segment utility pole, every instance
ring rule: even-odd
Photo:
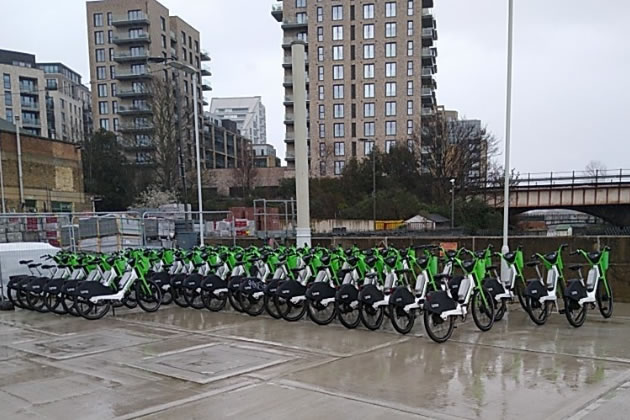
[[[24,203],[25,205],[24,196],[23,178],[22,155],[21,147],[20,128],[20,116],[15,116],[16,126],[16,136],[17,148],[18,170],[19,191],[20,205],[20,211],[24,211]]]
[[[189,200],[188,199],[188,192],[186,176],[186,169],[183,149],[184,149],[183,139],[183,135],[181,119],[182,118],[181,111],[181,95],[179,87],[179,73],[178,69],[173,71],[173,76],[176,86],[175,92],[176,98],[177,127],[177,131],[179,139],[178,144],[178,160],[182,185],[184,191],[185,201]],[[187,213],[186,214],[186,218],[188,218]]]
[[[503,238],[502,251],[505,254],[509,252],[508,234],[509,226],[509,203],[510,198],[509,194],[510,184],[510,160],[511,128],[512,98],[513,44],[513,11],[514,5],[513,0],[509,0],[508,5],[508,36],[507,59],[507,85],[506,102],[505,145],[504,190]],[[502,260],[502,267],[501,271],[502,277],[505,280],[508,274],[508,268],[506,263]]]
[[[456,180],[454,178],[450,180],[451,186],[451,229],[455,229],[455,182]]]

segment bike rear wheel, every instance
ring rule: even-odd
[[[314,322],[319,325],[328,325],[333,321],[337,314],[336,308],[334,302],[329,303],[328,305],[324,305],[319,301],[311,301],[309,300],[307,304],[307,309],[310,319]]]
[[[283,319],[290,322],[294,322],[298,321],[305,315],[306,311],[306,302],[307,301],[303,300],[297,303],[294,303],[277,295],[274,298],[278,311]]]
[[[502,320],[504,316],[507,311],[507,307],[506,300],[503,299],[499,302],[495,302],[496,308],[495,306],[495,311],[494,322],[497,322]]]
[[[477,288],[473,294],[471,302],[473,319],[478,329],[485,332],[490,330],[494,324],[495,308],[495,302],[490,292],[487,289],[483,288],[480,290]]]
[[[276,319],[280,319],[282,318],[276,306],[274,296],[265,294],[264,301],[265,308],[267,312],[272,318]]]
[[[248,295],[243,293],[239,293],[240,305],[244,312],[251,316],[257,316],[263,313],[265,309],[264,297],[260,296],[258,299],[251,294]]]
[[[354,308],[351,303],[343,303],[335,302],[336,310],[338,318],[342,325],[349,329],[353,329],[357,327],[361,323],[359,308],[358,310],[358,305]]]
[[[444,343],[451,337],[454,329],[454,317],[450,316],[445,320],[438,314],[425,311],[423,316],[425,329],[430,338],[437,343]]]
[[[102,318],[109,312],[111,305],[110,301],[100,301],[96,303],[91,302],[89,299],[78,296],[75,299],[75,306],[78,314],[84,318],[88,320],[97,320]]]
[[[597,305],[602,316],[607,319],[611,317],[613,313],[613,296],[612,289],[609,283],[607,291],[606,286],[601,279],[598,283],[598,287],[596,293],[596,297]]]
[[[36,293],[28,292],[26,297],[29,307],[37,312],[44,313],[49,312],[45,304],[45,299],[43,295]]]
[[[204,303],[201,297],[201,294],[196,291],[195,289],[183,288],[182,291],[185,300],[188,305],[189,306],[195,309],[200,309],[204,308]]]
[[[162,300],[162,293],[160,288],[152,281],[147,281],[145,285],[141,280],[135,283],[137,302],[141,309],[142,309],[146,312],[155,312],[160,308]]]
[[[218,312],[225,308],[227,301],[227,294],[221,294],[217,296],[214,291],[206,290],[202,290],[201,297],[205,307],[209,310],[213,312]]]
[[[45,304],[49,311],[59,315],[63,315],[67,313],[65,309],[62,304],[63,299],[60,294],[55,294],[47,293],[45,297]]]
[[[385,315],[384,306],[375,307],[368,304],[360,303],[359,306],[360,317],[361,321],[366,328],[373,331],[379,329],[382,325]]]

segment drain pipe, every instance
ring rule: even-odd
[[[2,213],[5,214],[6,212],[5,187],[4,189],[4,185],[3,167],[2,160],[2,146],[0,143],[0,192],[2,204]]]
[[[22,157],[21,147],[20,130],[20,116],[15,116],[16,124],[17,149],[18,169],[19,190],[20,204],[20,211],[24,211],[24,193],[23,180]]]

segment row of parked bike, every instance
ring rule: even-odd
[[[274,249],[269,247],[209,246],[193,249],[129,250],[109,255],[61,251],[57,254],[45,257],[45,261],[19,261],[30,269],[30,274],[12,277],[7,287],[9,298],[16,307],[61,315],[66,314],[97,320],[119,307],[140,308],[148,312],[157,311],[162,304],[220,311],[229,303],[237,311],[257,316],[266,312],[273,318],[296,322],[306,315],[317,324],[326,325],[336,319],[349,329],[362,325],[371,330],[380,329],[386,317],[400,334],[411,332],[417,317],[422,316],[427,335],[436,342],[445,342],[452,336],[456,320],[465,321],[470,313],[477,328],[485,332],[503,318],[510,302],[518,301],[534,323],[544,325],[552,311],[565,314],[571,326],[578,327],[584,323],[588,309],[597,307],[604,318],[612,317],[613,295],[607,276],[610,249],[606,246],[598,252],[578,250],[571,253],[583,257],[585,263],[566,267],[577,273],[574,278],[565,281],[563,257],[564,244],[555,252],[533,254],[531,262],[525,263],[522,248],[506,254],[494,253],[491,246],[476,252],[466,249],[448,250],[432,245],[399,249],[391,247],[363,250],[359,248],[285,247]],[[524,274],[525,265],[535,268],[536,278],[526,280]],[[505,264],[506,270],[502,278],[492,260]],[[584,266],[588,269],[586,277],[581,274]]]

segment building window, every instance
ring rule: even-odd
[[[113,127],[114,131],[119,131],[120,127],[119,120],[118,118],[114,118],[113,121]]]
[[[318,61],[320,62],[324,61],[324,47],[318,47]]]
[[[99,84],[98,87],[98,97],[107,97],[107,85],[105,84]]]
[[[109,44],[113,43],[113,32],[112,30],[108,30],[108,42]]]
[[[319,86],[318,88],[318,92],[319,100],[324,100],[325,95],[324,92],[324,86]]]
[[[96,31],[94,34],[95,44],[98,45],[103,45],[104,43],[104,32],[102,31]]]
[[[166,49],[167,43],[166,37],[165,35],[161,35],[161,44],[162,48]]]
[[[317,30],[317,34],[318,42],[323,42],[324,40],[324,31],[323,27],[318,27]]]
[[[336,65],[334,66],[333,67],[333,80],[342,80],[344,77],[344,73],[343,69],[344,69],[343,65]]]
[[[117,84],[115,83],[111,83],[111,96],[114,97],[117,95]]]
[[[396,134],[396,121],[386,121],[386,135],[391,136],[395,136]]]
[[[396,95],[396,82],[387,82],[385,85],[385,96],[390,97],[395,97]]]
[[[374,4],[365,4],[363,7],[363,18],[366,19],[374,19],[374,16],[375,8]]]
[[[136,9],[134,10],[129,10],[128,13],[128,20],[139,20],[143,18],[144,16],[141,9]]]
[[[105,56],[105,50],[103,49],[96,49],[96,55],[95,53],[96,61],[97,62],[104,62],[106,61]]]
[[[385,37],[389,38],[396,37],[396,23],[386,23],[385,26]]]
[[[373,103],[364,103],[364,117],[374,117],[375,115],[375,104]]]
[[[408,81],[407,84],[407,95],[409,96],[413,96],[413,81]]]
[[[385,56],[389,58],[396,57],[396,43],[394,42],[390,43],[386,43],[385,46],[385,52],[386,52]]]
[[[366,59],[373,59],[374,57],[374,44],[367,44],[363,46],[363,58]]]
[[[5,106],[9,106],[8,107],[12,106],[12,96],[10,91],[5,91],[4,94],[4,98]]]
[[[366,79],[370,79],[374,78],[375,65],[373,64],[364,64],[364,78]]]
[[[307,14],[303,12],[298,12],[300,13],[296,13],[296,23],[300,24],[304,24],[307,23]]]
[[[118,112],[118,101],[112,101],[112,112],[113,114],[117,114]]]
[[[115,79],[116,77],[116,67],[117,66],[114,65],[110,66],[110,77],[111,79]]]
[[[317,22],[323,22],[324,18],[323,13],[323,9],[322,7],[318,7],[317,10]]]
[[[374,28],[375,28],[374,24],[366,24],[365,26],[364,24],[363,38],[367,40],[368,39],[374,39],[375,35]]]
[[[57,89],[58,86],[57,81],[56,79],[46,79],[46,88],[49,89]]]
[[[385,16],[388,17],[396,17],[396,3],[394,2],[388,2],[386,3],[385,4]]]
[[[343,26],[334,26],[332,27],[333,31],[333,39],[334,41],[338,41],[343,40],[344,36],[343,35]]]
[[[319,156],[322,157],[326,157],[326,143],[320,142],[319,145]]]
[[[413,70],[414,68],[413,61],[408,61],[407,71],[407,75],[409,76],[413,76]]]
[[[335,161],[335,165],[334,169],[335,175],[341,175],[343,172],[345,164],[345,161]]]
[[[373,122],[365,122],[364,125],[364,136],[367,137],[371,137],[375,136],[375,123]]]
[[[340,119],[344,118],[344,104],[335,104],[333,105],[334,117],[336,119]]]
[[[343,20],[343,6],[333,6],[332,9],[332,20],[335,21]]]
[[[94,26],[97,27],[102,27],[103,25],[103,14],[101,13],[95,13],[93,16]]]
[[[413,133],[413,122],[412,120],[408,120],[407,123],[407,133],[408,135],[412,135]]]
[[[131,66],[131,73],[136,75],[141,74],[145,74],[146,70],[146,69],[144,64],[135,64]]]
[[[344,99],[344,85],[333,85],[333,99]]]
[[[11,78],[10,74],[3,74],[3,83],[4,89],[10,90],[11,88]]]
[[[109,130],[109,119],[100,119],[99,122],[99,126],[100,128],[105,130]]]
[[[109,61],[114,61],[114,50],[113,48],[109,48]]]
[[[407,44],[407,56],[413,56],[413,52],[414,48],[413,41],[408,41]]]
[[[108,106],[108,102],[106,101],[102,101],[100,102],[99,103],[99,114],[102,115],[107,115],[109,112]]]
[[[407,30],[407,35],[412,37],[414,32],[413,21],[408,21]]]
[[[396,116],[396,102],[386,102],[385,105],[386,105],[385,110],[385,115],[388,116]]]
[[[12,123],[14,118],[13,111],[11,108],[7,108],[6,111],[6,120]]]
[[[333,132],[335,138],[340,138],[345,136],[345,127],[344,123],[335,123],[333,126],[334,132],[334,134]]]
[[[97,80],[105,80],[107,76],[106,69],[106,67],[104,66],[98,66],[97,69]]]
[[[386,153],[390,153],[391,150],[395,147],[396,143],[396,141],[394,140],[387,140],[386,143]]]
[[[413,0],[408,0],[408,6],[407,15],[409,16],[413,16],[414,12],[414,4]]]
[[[320,105],[318,106],[319,112],[319,119],[321,120],[325,119],[325,107],[324,105]]]
[[[343,142],[335,142],[334,145],[334,155],[337,156],[345,156],[345,143]]]
[[[372,84],[364,84],[364,98],[374,98],[375,94],[375,85],[371,83]]]
[[[385,64],[387,65],[385,66],[386,70],[386,77],[396,77],[396,62],[390,62]]]
[[[321,161],[319,162],[320,170],[320,176],[326,176],[326,163],[325,161]]]
[[[333,46],[333,60],[335,61],[339,61],[343,60],[343,46]]]
[[[323,139],[326,136],[325,131],[325,124],[321,123],[323,124],[319,124],[319,138]]]
[[[364,155],[367,156],[371,154],[374,149],[375,143],[374,141],[368,141],[364,142]]]
[[[107,15],[107,25],[109,26],[113,25],[112,24],[113,17],[112,12],[108,12]]]
[[[323,66],[319,66],[318,69],[318,80],[320,81],[324,81],[324,68]]]
[[[411,100],[409,101],[407,101],[407,115],[413,115],[413,101]]]

